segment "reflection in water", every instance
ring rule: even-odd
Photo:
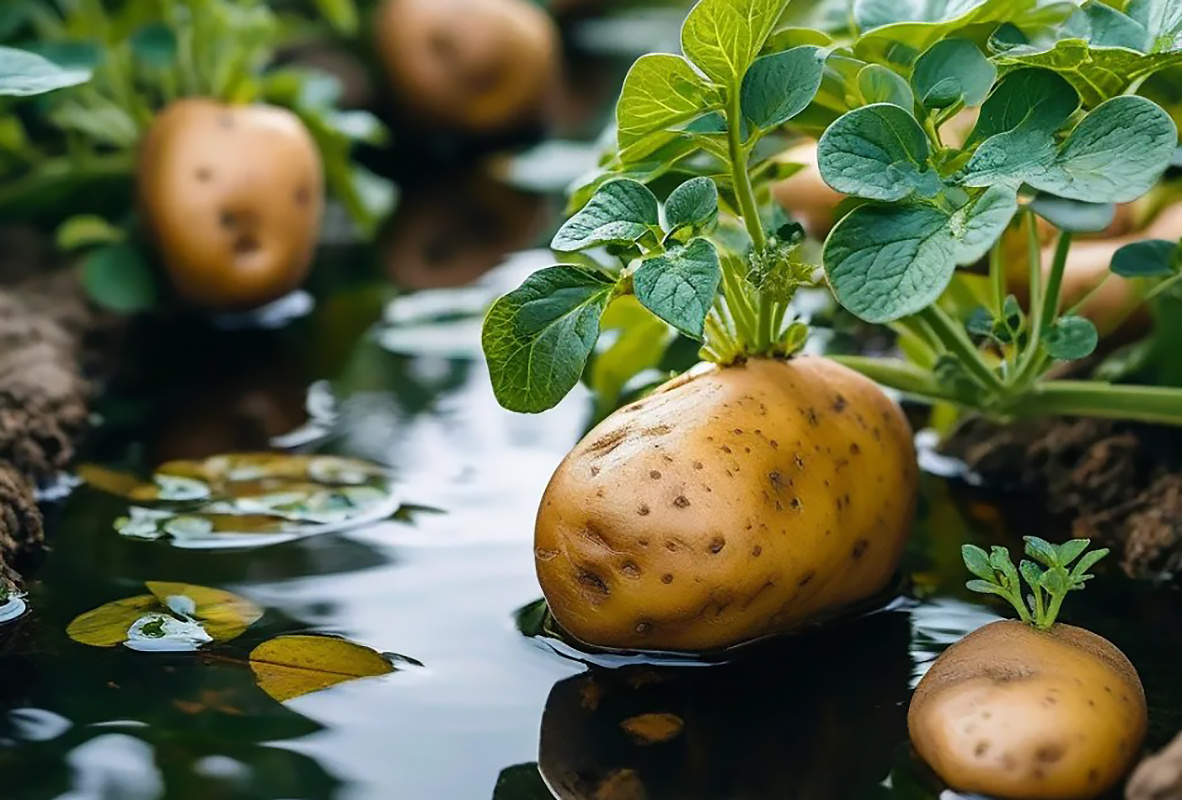
[[[905,714],[910,666],[907,656],[908,618],[904,612],[885,612],[812,635],[779,641],[730,664],[702,668],[633,666],[612,670],[594,669],[554,685],[542,721],[539,766],[548,784],[561,800],[627,800],[640,799],[717,800],[721,798],[844,800],[865,796],[887,777],[895,749],[906,740]]]

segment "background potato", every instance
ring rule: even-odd
[[[242,308],[260,305],[290,292],[306,278],[318,233],[323,204],[323,178],[319,153],[301,121],[289,111],[271,106],[233,106],[206,99],[185,99],[172,104],[160,114],[143,143],[136,177],[140,204],[177,293],[188,302],[211,308]]]
[[[1132,663],[1109,641],[1080,628],[1059,624],[1044,632],[1020,621],[998,621],[975,631],[942,654],[918,685],[909,709],[908,726],[915,749],[948,784],[957,790],[1030,800],[1045,798],[1079,799],[1096,797],[1108,789],[1128,770],[1146,732],[1147,712],[1143,689]]]
[[[870,380],[825,358],[803,357],[788,361],[756,360],[672,381],[648,397],[620,409],[594,428],[561,463],[543,497],[536,522],[535,555],[539,580],[556,619],[572,635],[591,644],[620,648],[708,650],[787,630],[828,615],[883,590],[896,567],[914,517],[918,473],[909,425],[896,405]]]
[[[375,24],[377,43],[391,80],[407,107],[428,117],[431,121],[478,133],[488,133],[533,122],[558,74],[558,36],[556,26],[546,12],[528,0],[385,0],[376,13]]]
[[[846,196],[830,188],[822,178],[817,163],[817,142],[808,139],[788,149],[777,159],[784,162],[804,164],[804,168],[786,179],[772,185],[773,196],[788,213],[804,227],[809,235],[823,240],[835,223],[835,208]]]

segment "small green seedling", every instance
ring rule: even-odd
[[[1054,545],[1038,537],[1024,537],[1026,554],[1033,560],[1023,559],[1016,569],[1006,548],[994,545],[988,554],[981,548],[970,544],[962,545],[962,555],[967,568],[977,578],[967,582],[966,587],[975,592],[998,595],[1012,604],[1022,621],[1044,630],[1053,627],[1065,597],[1070,591],[1084,588],[1086,581],[1095,577],[1087,572],[1110,551],[1106,547],[1084,554],[1091,542],[1087,539],[1074,539],[1060,545]],[[1030,591],[1023,596],[1023,579]]]

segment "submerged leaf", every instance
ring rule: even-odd
[[[284,635],[262,643],[251,652],[249,662],[261,689],[277,701],[282,702],[352,680],[388,674],[396,670],[386,658],[374,650],[342,639],[312,635]]]

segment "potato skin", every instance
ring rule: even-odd
[[[785,361],[758,359],[672,380],[649,396],[620,409],[594,428],[561,463],[544,493],[536,521],[535,556],[538,577],[555,619],[575,638],[609,648],[702,651],[722,648],[817,621],[884,589],[895,570],[914,518],[918,473],[910,428],[898,407],[870,380],[826,358],[800,357]]]
[[[318,234],[323,204],[323,179],[320,155],[303,124],[290,111],[266,105],[236,106],[200,98],[175,101],[158,116],[141,147],[137,175],[138,202],[157,242],[174,289],[184,300],[203,307],[219,309],[250,308],[273,300],[298,287],[307,274]]]
[[[479,134],[493,133],[535,122],[558,73],[558,30],[547,13],[527,0],[384,0],[374,18],[377,46],[390,79],[406,105],[432,122]]]
[[[782,162],[804,164],[804,168],[784,180],[774,183],[771,190],[778,203],[803,225],[809,235],[822,240],[834,226],[836,208],[846,196],[832,189],[821,176],[817,162],[817,142],[808,140],[791,147],[777,158]]]
[[[921,756],[953,789],[1024,800],[1083,800],[1101,795],[1127,772],[1147,730],[1147,711],[1143,689],[1134,667],[1112,643],[1086,630],[1058,623],[1047,632],[1020,622],[1009,620],[992,623],[968,635],[940,656],[917,687],[908,713],[910,739]]]

